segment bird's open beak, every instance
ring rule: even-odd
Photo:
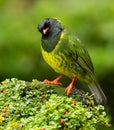
[[[42,30],[44,31],[42,31],[44,35],[47,34],[48,30],[49,32],[49,27],[46,28]]]

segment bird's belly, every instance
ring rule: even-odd
[[[72,62],[70,58],[65,56],[64,53],[60,52],[59,51],[56,55],[54,52],[49,53],[43,50],[42,49],[42,53],[43,57],[48,64],[57,72],[61,74],[63,74],[69,77],[70,78],[74,78],[72,77],[77,76],[78,79],[82,81],[87,83],[87,82],[91,81],[91,79],[90,75],[87,75],[89,74],[85,72],[76,62]]]
[[[60,53],[55,54],[51,53],[48,53],[44,51],[42,53],[45,60],[56,72],[63,74],[71,78],[75,76],[73,75],[78,75],[78,72],[76,70],[76,65],[74,64],[71,63],[73,62],[70,62],[64,54],[59,52]]]

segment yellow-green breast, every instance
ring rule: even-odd
[[[69,74],[70,68],[68,68],[67,61],[66,59],[68,58],[63,54],[65,53],[62,53],[61,48],[62,48],[62,44],[65,42],[64,39],[65,41],[64,37],[64,33],[62,33],[60,37],[60,39],[57,44],[53,50],[54,51],[48,52],[42,48],[42,45],[41,48],[43,57],[46,62],[57,72],[68,76],[69,77],[73,77]]]

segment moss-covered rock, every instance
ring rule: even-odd
[[[104,109],[104,106],[100,105],[96,106],[91,96],[89,96],[86,94],[81,90],[74,89],[69,97],[64,93],[64,88],[60,86],[56,85],[51,85],[45,84],[42,82],[35,80],[31,81],[33,82],[28,82],[20,80],[14,78],[12,79],[7,79],[0,84],[0,130],[16,130],[20,129],[25,130],[96,130],[96,126],[100,125],[104,125],[109,126],[108,122],[109,120],[106,115],[106,113]]]

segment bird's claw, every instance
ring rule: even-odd
[[[53,84],[62,85],[62,83],[56,80],[50,81],[46,79],[45,81],[44,79],[44,83],[47,84]]]
[[[67,95],[68,97],[70,95],[72,88],[75,88],[75,86],[71,84],[67,87],[66,86],[65,92]]]
[[[55,79],[51,81],[47,80],[48,79],[44,80],[44,83],[49,84],[53,84],[62,85],[62,83],[58,81],[64,77],[64,75],[61,75]]]
[[[70,89],[67,87],[65,90],[65,92],[67,95],[68,97],[70,93]]]
[[[65,92],[67,95],[68,97],[70,95],[72,87],[71,83],[67,88],[66,86]]]

